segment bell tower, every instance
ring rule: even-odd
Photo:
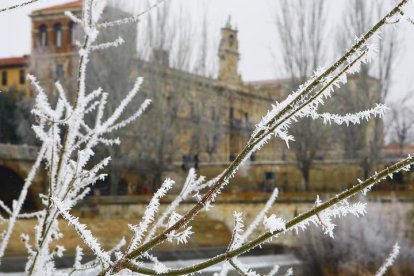
[[[231,26],[231,18],[229,17],[225,26],[221,30],[221,39],[219,47],[219,72],[218,79],[225,82],[232,83],[241,83],[241,77],[238,71],[238,63],[239,59],[238,44],[237,30]]]

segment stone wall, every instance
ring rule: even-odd
[[[224,194],[209,212],[203,212],[201,215],[215,221],[222,221],[231,230],[234,222],[233,213],[236,211],[243,213],[245,220],[245,226],[249,224],[264,206],[266,200],[270,194],[262,193],[250,194],[249,193],[236,195]],[[117,197],[117,203],[113,203],[110,197],[92,198],[91,203],[96,211],[94,215],[104,218],[121,218],[128,220],[135,218],[139,221],[143,215],[146,206],[149,201],[149,197]],[[316,198],[316,194],[291,194],[287,193],[281,195],[274,206],[270,210],[269,214],[273,213],[288,220],[312,207]],[[396,197],[399,201],[401,210],[407,217],[407,224],[410,229],[414,229],[414,192],[406,192],[404,193],[397,193]],[[389,194],[379,193],[373,193],[369,196],[370,204],[374,205],[376,210],[387,210],[392,211],[393,206],[392,199],[394,197]],[[294,246],[297,240],[293,233],[289,233],[281,237],[271,242],[288,246]],[[178,213],[183,214],[193,206],[194,202],[187,202],[178,207]],[[161,211],[165,210],[169,203],[174,197],[167,197],[160,207]],[[259,227],[255,234],[257,235],[263,232],[263,228]],[[321,194],[321,200],[328,198],[329,194]],[[210,232],[210,229],[205,230]]]
[[[36,158],[39,149],[37,147],[25,146],[21,146],[5,144],[0,144],[0,166],[6,169],[18,174],[22,182],[24,181],[29,173]],[[29,190],[29,197],[33,200],[35,205],[39,208],[41,204],[38,194],[43,193],[47,177],[43,167],[41,167],[35,177],[32,185]],[[8,181],[0,176],[0,187],[4,187],[4,186],[9,184]],[[18,189],[22,189],[19,186]]]

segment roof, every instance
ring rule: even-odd
[[[383,153],[389,156],[397,156],[410,154],[414,154],[414,144],[406,145],[404,145],[403,149],[403,153],[400,152],[400,148],[398,144],[394,143],[384,146]]]
[[[290,79],[284,78],[286,79],[276,79],[262,80],[258,80],[245,82],[245,84],[250,85],[255,87],[270,86],[278,86],[283,85],[289,83]]]
[[[29,56],[24,56],[20,57],[14,57],[4,58],[0,59],[0,67],[1,67],[20,66],[29,64],[30,58]]]
[[[45,8],[33,11],[33,13],[51,13],[59,11],[74,10],[78,10],[82,8],[82,0],[78,0],[76,1],[75,1],[63,4],[52,6]]]

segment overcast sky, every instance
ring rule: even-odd
[[[275,64],[275,56],[278,56],[273,18],[274,13],[270,8],[275,0],[168,0],[178,3],[185,3],[191,11],[193,16],[197,17],[207,5],[209,10],[209,24],[210,32],[218,36],[220,27],[224,25],[227,17],[231,14],[232,20],[236,25],[239,31],[239,43],[241,58],[239,67],[244,80],[251,80],[272,79],[280,75]],[[18,10],[1,14],[0,19],[0,34],[1,40],[0,57],[17,56],[30,53],[30,28],[31,28],[29,15],[32,10],[60,3],[71,2],[66,0],[43,0],[38,3]],[[403,33],[403,48],[404,52],[398,61],[399,62],[398,71],[395,75],[394,86],[392,92],[392,98],[396,98],[409,91],[414,90],[414,26],[404,23],[400,26]],[[329,14],[328,23],[333,32],[341,21],[341,11],[345,6],[346,0],[330,0],[329,5]],[[17,0],[0,0],[0,7],[21,2]],[[414,0],[408,8],[409,13],[414,18]],[[335,44],[335,35],[328,37],[327,43]]]

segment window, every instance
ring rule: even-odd
[[[25,75],[25,71],[23,68],[21,71],[20,69],[19,79],[19,83],[23,85],[24,83],[25,85],[25,79],[26,81]]]
[[[231,107],[230,106],[229,115],[230,120],[232,120],[234,117],[234,109],[235,108]]]
[[[194,165],[194,169],[199,169],[199,158],[197,154],[193,156]]]
[[[229,37],[229,45],[231,48],[234,44],[234,36],[232,33]]]
[[[40,47],[46,47],[48,43],[47,26],[45,25],[41,25],[39,29],[39,43]]]
[[[70,37],[69,40],[72,45],[75,45],[76,38],[75,31],[75,23],[73,22],[71,22],[69,26],[69,33]]]
[[[275,178],[275,176],[273,172],[265,172],[265,180],[274,180]]]
[[[5,86],[6,86],[8,82],[7,75],[7,71],[3,71],[2,74],[2,85]]]
[[[256,161],[256,157],[255,153],[252,153],[250,156],[250,161],[252,161],[252,162]]]
[[[62,46],[62,26],[59,22],[57,25],[56,23],[54,27],[55,37],[55,45],[58,49],[59,48]]]
[[[215,109],[211,109],[211,118],[214,122],[216,118],[216,113]]]
[[[62,64],[57,64],[56,67],[56,80],[61,80],[64,76],[64,69]]]

